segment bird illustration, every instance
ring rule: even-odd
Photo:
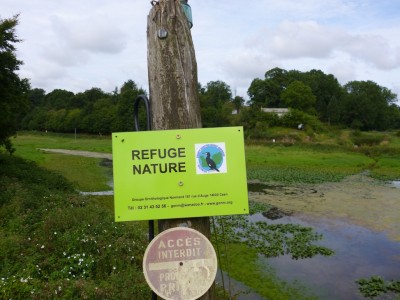
[[[217,170],[215,171],[220,172],[217,168],[215,163],[214,160],[212,160],[210,156],[210,152],[206,152],[206,162],[208,166],[210,169],[211,170]]]

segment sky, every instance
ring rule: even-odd
[[[230,86],[233,94],[248,99],[247,91],[254,78],[264,78],[265,72],[276,67],[304,72],[314,69],[322,70],[325,74],[333,74],[343,85],[352,80],[371,80],[400,96],[400,1],[396,0],[259,0],[188,0],[192,10],[194,26],[191,31],[194,44],[198,69],[198,80],[204,86],[211,81],[221,80]],[[19,71],[20,77],[30,79],[31,88],[41,88],[48,92],[59,88],[77,93],[96,87],[110,93],[130,79],[136,82],[138,86],[148,90],[147,65],[147,17],[152,7],[149,0],[56,0],[0,0],[0,18],[4,19],[19,14],[19,24],[15,30],[22,42],[17,44],[17,57],[24,62]]]

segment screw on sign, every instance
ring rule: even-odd
[[[164,231],[155,237],[148,246],[144,255],[143,266],[144,274],[147,282],[153,291],[161,297],[167,300],[193,300],[199,298],[209,290],[215,279],[217,271],[217,260],[215,251],[211,243],[202,233],[190,228],[175,227]]]

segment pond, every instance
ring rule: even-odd
[[[340,182],[316,184],[303,184],[287,186],[279,184],[271,184],[267,185],[259,182],[249,184],[249,200],[265,203],[277,207],[281,210],[292,213],[274,221],[266,219],[261,213],[252,217],[253,221],[265,221],[272,224],[283,223],[291,223],[313,228],[317,232],[323,234],[324,238],[319,244],[330,248],[335,251],[335,255],[328,257],[317,256],[311,259],[293,260],[288,256],[283,256],[276,258],[261,258],[261,263],[265,262],[273,268],[279,278],[289,282],[298,282],[308,287],[321,299],[365,299],[358,293],[358,285],[355,281],[361,278],[369,278],[375,275],[380,276],[386,280],[400,280],[400,181],[384,182],[375,180],[363,173],[350,176]]]
[[[270,224],[298,224],[305,227],[311,227],[317,232],[323,234],[323,239],[316,244],[327,247],[335,251],[334,255],[328,257],[318,256],[308,259],[293,260],[290,255],[286,255],[273,258],[267,258],[261,255],[259,257],[259,265],[267,266],[264,272],[272,272],[274,276],[283,281],[294,284],[294,286],[307,288],[308,294],[324,300],[339,299],[360,300],[365,298],[359,293],[356,281],[362,278],[368,278],[372,276],[379,276],[387,280],[400,280],[400,242],[392,241],[383,233],[379,233],[363,227],[350,224],[341,220],[324,218],[316,219],[305,215],[285,216],[275,220],[267,219],[263,214],[259,213],[249,217],[252,222],[266,222]],[[243,300],[259,300],[264,298],[251,291],[251,289],[240,282],[235,281],[224,274],[226,288],[229,279],[232,294],[240,294],[234,299]],[[396,299],[387,295],[376,299]],[[222,278],[218,273],[217,281],[222,284]]]
[[[299,215],[295,216],[285,216],[276,220],[268,220],[261,214],[257,214],[251,217],[252,221],[266,221],[273,224],[282,224],[291,223],[313,228],[318,232],[323,234],[324,238],[319,244],[333,249],[336,253],[330,257],[317,256],[310,259],[293,260],[287,255],[274,258],[259,257],[262,263],[266,263],[274,269],[278,277],[289,282],[297,282],[306,287],[321,299],[327,300],[332,299],[365,299],[358,293],[358,285],[355,281],[361,278],[368,278],[376,274],[387,280],[400,280],[400,243],[388,239],[384,233],[378,233],[362,227],[349,224],[340,220],[323,218],[317,219]]]

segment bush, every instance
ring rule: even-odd
[[[384,140],[387,140],[387,136],[379,133],[364,133],[360,131],[354,131],[354,132],[351,137],[351,139],[355,145],[360,146],[372,146],[381,144]]]
[[[285,127],[294,128],[298,128],[298,125],[301,124],[307,129],[311,128],[312,130],[313,131],[318,132],[322,132],[326,131],[326,129],[322,122],[315,116],[310,115],[298,110],[295,110],[291,109],[288,114],[284,115],[280,120],[280,126]]]

